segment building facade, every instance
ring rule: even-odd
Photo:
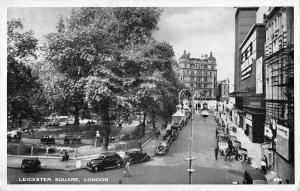
[[[180,58],[178,63],[179,67],[178,72],[179,73],[178,77],[180,81],[184,84],[186,88],[190,89],[192,91],[199,91],[203,92],[195,99],[210,100],[216,100],[217,86],[217,67],[216,60],[211,51],[210,56],[205,55],[200,58],[191,58],[189,52],[188,54],[185,50],[183,54]]]
[[[235,56],[234,65],[235,70],[234,73],[234,91],[238,91],[240,88],[240,75],[241,77],[240,70],[240,57],[239,48],[249,31],[252,26],[256,23],[256,11],[259,9],[256,7],[241,7],[236,9],[235,20],[235,51],[234,58]]]
[[[264,53],[265,33],[265,24],[261,23],[262,24],[254,24],[240,46],[239,50],[240,54],[240,91],[235,92],[235,96],[238,100],[239,107],[244,113],[244,119],[243,128],[245,133],[253,143],[262,143],[264,140],[265,107],[264,102],[264,89],[263,60]]]
[[[244,103],[244,93],[248,92],[242,84],[242,69],[241,71],[242,54],[240,48],[241,45],[244,41],[250,30],[256,22],[256,11],[259,9],[256,7],[240,7],[236,9],[235,20],[235,52],[234,57],[235,55],[234,66],[234,92],[230,93],[230,97],[235,97],[235,104],[234,108],[231,113],[231,117],[234,123],[239,127],[245,129],[246,114],[243,107]],[[243,75],[243,79],[249,77],[250,72],[248,68],[243,68]],[[246,57],[244,53],[243,62]],[[245,65],[242,66],[245,67]]]
[[[225,79],[225,80],[220,81],[218,84],[217,99],[218,101],[223,102],[227,104],[229,100],[229,79]]]
[[[278,172],[278,175],[282,178],[285,183],[294,183],[294,84],[293,86],[294,78],[294,17],[293,8],[289,7],[270,7],[267,13],[264,17],[266,25],[266,32],[265,55],[264,61],[266,77],[265,78],[266,93],[265,97],[266,107],[265,135],[266,149],[263,151],[270,161],[274,170]]]

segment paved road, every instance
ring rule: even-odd
[[[62,182],[52,181],[51,183],[92,183],[103,184],[107,183],[112,184],[117,184],[120,180],[124,183],[135,184],[188,184],[188,174],[186,170],[188,168],[188,164],[184,159],[189,156],[189,145],[190,143],[188,138],[190,134],[190,122],[181,132],[178,139],[171,145],[168,155],[156,157],[153,160],[142,164],[132,165],[130,171],[131,177],[122,177],[122,169],[110,170],[98,173],[91,173],[85,170],[71,172],[57,171],[46,171],[35,173],[23,174],[18,170],[8,169],[8,183],[20,183],[18,178],[29,177],[51,177],[53,181],[55,178],[69,177],[78,178],[78,181],[72,182]],[[216,144],[215,135],[215,122],[212,116],[205,118],[203,118],[199,115],[195,117],[193,124],[194,128],[194,135],[193,156],[198,157],[193,163],[193,168],[196,170],[193,174],[193,184],[230,184],[234,181],[242,182],[243,170],[241,163],[232,159],[229,161],[225,161],[221,155],[217,161],[215,160],[213,150]],[[98,177],[97,181],[84,181],[93,177]],[[24,183],[32,183],[30,182],[21,182]]]

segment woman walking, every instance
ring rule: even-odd
[[[129,168],[131,160],[130,158],[129,160],[126,161],[128,162],[126,162],[123,176],[126,177],[130,177]]]

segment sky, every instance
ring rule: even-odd
[[[200,7],[196,8],[181,7],[163,8],[163,13],[158,24],[159,30],[153,33],[154,38],[159,41],[166,41],[172,45],[175,53],[176,61],[182,55],[184,50],[190,53],[192,58],[199,58],[203,55],[212,52],[216,59],[218,72],[218,81],[223,80],[229,77],[231,85],[233,83],[234,65],[234,21],[235,9],[233,8]],[[64,8],[50,7],[40,8],[8,8],[8,12],[7,14],[8,20],[20,18],[23,22],[25,29],[29,29],[33,30],[37,38],[41,39],[45,34],[56,31],[56,26],[60,15],[67,17],[69,16],[72,8]]]

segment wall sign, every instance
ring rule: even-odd
[[[277,135],[276,150],[278,154],[279,154],[286,159],[289,160],[289,129],[281,125],[277,124]]]
[[[258,60],[257,58],[256,65],[256,94],[262,94],[263,92],[263,71],[262,62],[262,58],[261,56]]]

